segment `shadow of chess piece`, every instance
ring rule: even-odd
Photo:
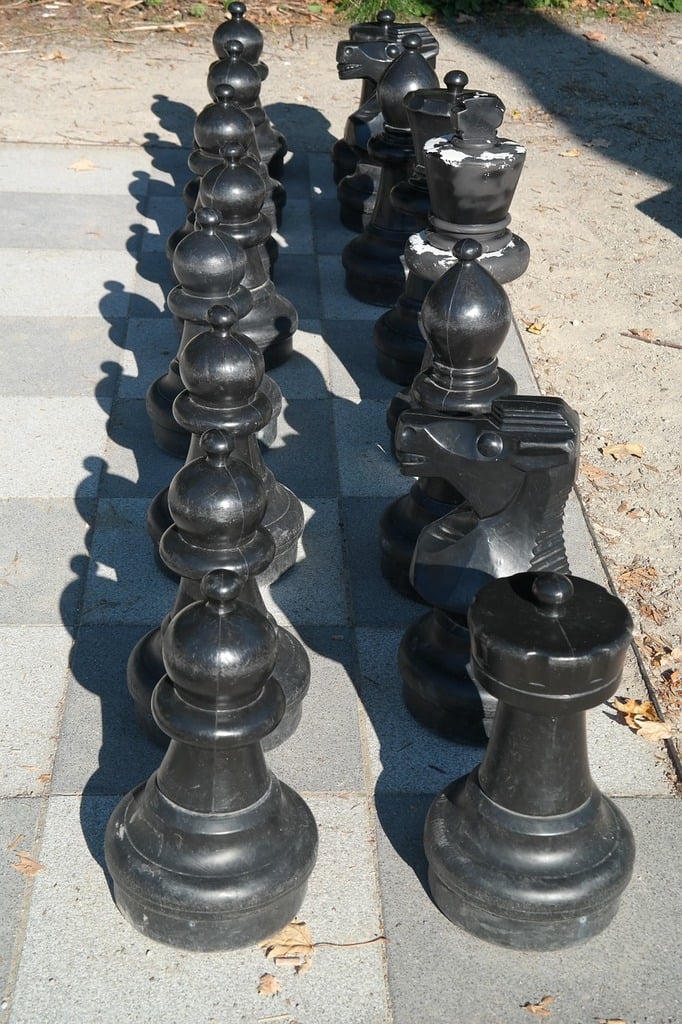
[[[298,541],[303,533],[304,517],[301,504],[292,492],[276,480],[272,472],[265,466],[257,436],[267,430],[275,413],[269,394],[273,383],[265,377],[262,352],[247,336],[233,329],[238,319],[234,306],[215,306],[208,310],[207,316],[211,329],[196,336],[187,344],[179,359],[179,372],[185,388],[174,401],[173,412],[178,424],[191,435],[187,462],[201,457],[200,437],[209,429],[228,430],[234,439],[236,457],[247,463],[258,476],[265,490],[266,506],[262,523],[272,536],[275,546],[275,554],[268,568],[259,575],[261,584],[271,583],[295,564]],[[153,499],[148,511],[147,524],[153,540],[158,545],[163,534],[172,524],[167,487]]]
[[[382,76],[377,88],[377,95],[384,122],[384,130],[369,141],[368,151],[382,167],[375,206],[365,231],[345,246],[342,255],[347,291],[358,300],[380,306],[393,305],[403,289],[405,276],[401,259],[407,239],[419,226],[413,217],[396,209],[391,202],[391,192],[395,185],[412,174],[415,162],[415,152],[406,109],[403,103],[404,96],[417,89],[438,87],[438,81],[434,72],[420,52],[422,42],[417,34],[408,34],[403,41],[403,52],[399,52],[396,44],[389,44],[388,51],[397,57]]]
[[[363,23],[350,27],[349,39],[339,42],[336,55],[338,76],[341,81],[360,78],[363,83],[359,108],[347,118],[343,139],[337,141],[332,148],[335,181],[338,186],[341,222],[350,230],[361,233],[368,222],[374,208],[379,185],[381,166],[367,151],[370,138],[383,130],[384,122],[377,95],[377,86],[386,70],[399,54],[406,35],[418,35],[422,42],[422,54],[433,69],[438,51],[438,43],[428,29],[418,24],[397,24],[392,11],[379,11],[375,23]]]
[[[160,729],[172,741],[157,772],[121,800],[106,826],[105,859],[113,880],[115,902],[128,921],[146,936],[171,945],[198,951],[230,949],[251,945],[278,931],[294,917],[300,907],[317,854],[317,827],[309,808],[297,794],[274,777],[265,763],[262,745],[285,713],[285,697],[273,671],[277,654],[277,634],[271,620],[244,598],[243,581],[236,572],[219,569],[204,575],[198,600],[178,613],[166,630],[162,651],[167,672],[154,690],[153,710]]]
[[[422,325],[433,355],[433,362],[417,376],[401,408],[409,408],[435,414],[443,413],[457,419],[487,412],[495,398],[514,393],[517,385],[511,376],[498,366],[497,354],[508,333],[512,318],[510,305],[504,290],[476,261],[482,249],[477,242],[466,240],[457,244],[454,265],[430,290],[423,305]],[[456,508],[463,500],[456,486],[445,480],[423,475],[420,466],[407,463],[400,466],[405,475],[418,477],[407,494],[391,503],[382,515],[380,523],[381,571],[390,584],[406,596],[416,598],[409,574],[414,548],[423,529]]]
[[[159,627],[147,633],[135,646],[128,661],[127,680],[139,724],[151,739],[160,744],[167,742],[151,715],[151,695],[163,672],[162,638],[174,616],[189,603],[199,599],[201,577],[212,569],[225,568],[248,576],[242,588],[242,599],[267,616],[259,588],[260,578],[268,569],[276,552],[272,535],[261,525],[268,501],[260,475],[235,455],[236,439],[232,432],[212,429],[206,432],[200,440],[201,456],[187,463],[175,476],[168,491],[168,504],[174,524],[162,536],[159,555],[171,572],[180,578],[174,607]],[[277,656],[273,677],[281,683],[286,699],[286,713],[277,727],[265,740],[267,745],[277,745],[289,737],[297,727],[302,713],[302,701],[310,683],[310,665],[304,648],[288,630],[277,625]]]
[[[396,453],[405,472],[416,467],[423,478],[433,476],[458,489],[461,504],[440,520],[425,527],[416,543],[410,575],[415,590],[433,609],[408,628],[400,644],[399,661],[405,703],[415,718],[440,734],[467,742],[484,742],[485,720],[490,718],[493,709],[489,701],[484,703],[468,674],[469,636],[466,623],[468,610],[479,589],[490,580],[523,571],[568,572],[563,533],[563,512],[576,476],[579,450],[579,418],[561,399],[542,396],[510,396],[494,400],[488,414],[457,418],[422,412],[404,412],[396,431]]]
[[[284,157],[287,152],[287,144],[283,135],[275,128],[266,115],[260,100],[261,78],[258,71],[245,59],[243,43],[238,39],[232,38],[222,46],[222,58],[210,64],[207,80],[208,91],[215,100],[217,86],[222,84],[229,85],[234,89],[234,101],[250,118],[254,126],[257,146],[261,159],[266,163],[272,178],[279,180],[282,174]]]
[[[409,180],[398,183],[392,191],[391,200],[396,207],[413,216],[425,229],[430,207],[430,198],[424,164],[424,146],[428,140],[443,134],[449,129],[451,111],[457,96],[464,89],[467,79],[463,72],[451,71],[444,77],[444,89],[421,89],[409,94],[404,100],[415,146],[416,161],[414,172]],[[409,385],[420,368],[424,357],[425,342],[419,326],[419,315],[425,297],[433,281],[408,271],[404,288],[394,307],[380,316],[375,325],[373,337],[377,352],[377,367],[384,376],[402,385]],[[410,253],[410,246],[416,237],[411,235],[405,247],[406,266]]]
[[[621,601],[593,582],[550,573],[526,574],[496,581],[479,592],[469,614],[472,678],[499,700],[491,738],[481,766],[448,786],[430,807],[425,828],[425,847],[429,865],[429,882],[434,901],[449,919],[485,941],[524,950],[550,950],[580,943],[599,933],[612,921],[634,865],[634,841],[628,823],[616,805],[599,791],[591,777],[587,754],[585,712],[616,693],[632,631],[631,617]]]
[[[281,223],[281,214],[286,201],[286,194],[280,183],[270,177],[266,164],[261,160],[256,143],[255,132],[251,118],[233,102],[234,90],[230,85],[219,85],[215,87],[216,102],[206,105],[197,116],[194,128],[194,146],[188,158],[188,166],[195,175],[185,187],[182,196],[188,211],[185,224],[170,235],[167,244],[167,254],[170,260],[179,241],[194,229],[195,214],[201,177],[214,167],[222,166],[223,162],[220,151],[223,146],[231,144],[242,145],[262,176],[266,191],[262,211],[269,219],[271,231],[276,231]],[[274,266],[278,253],[277,241],[271,236],[265,241],[270,267]]]
[[[241,146],[231,144],[221,149],[223,164],[207,172],[201,179],[199,197],[201,205],[212,207],[220,216],[220,230],[225,233],[244,250],[247,263],[242,285],[251,292],[252,308],[241,317],[240,330],[256,343],[264,355],[266,368],[271,369],[287,360],[293,351],[293,336],[298,327],[298,316],[292,303],[277,291],[268,274],[267,255],[264,246],[271,233],[268,218],[261,212],[266,189],[261,176]]]

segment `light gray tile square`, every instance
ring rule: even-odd
[[[175,322],[170,315],[144,318],[134,317],[129,319],[124,350],[117,355],[122,369],[117,395],[122,399],[144,398],[152,382],[167,372],[170,361],[176,355],[180,340],[180,335]]]
[[[0,428],[4,441],[0,457],[0,494],[9,497],[62,497],[76,493],[84,497],[95,496],[98,482],[97,474],[84,474],[84,460],[101,455],[106,443],[106,422],[110,400],[84,396],[54,397],[42,395],[36,397],[6,396],[0,407]]]
[[[134,198],[127,193],[119,195],[82,195],[77,198],[69,195],[16,192],[4,193],[5,203],[2,244],[4,248],[83,250],[124,250],[130,238],[129,223],[139,217]]]
[[[345,274],[340,255],[319,255],[318,262],[322,310],[322,316],[330,319],[353,320],[369,320],[373,324],[382,311],[382,308],[363,303],[354,298],[345,289]]]
[[[3,271],[0,287],[0,308],[5,316],[21,317],[29,313],[32,317],[79,316],[90,317],[98,316],[119,318],[127,316],[132,285],[135,279],[135,265],[128,253],[117,251],[65,252],[37,249],[10,249],[1,251]]]
[[[331,380],[330,389],[333,395],[357,404],[364,399],[377,399],[383,402],[386,410],[392,397],[400,390],[399,386],[381,375],[376,367],[376,349],[373,339],[374,322],[326,320],[323,326],[324,337],[328,345]],[[386,427],[386,439],[390,435]]]
[[[152,942],[132,929],[115,909],[101,864],[103,830],[116,801],[109,798],[54,797],[51,801],[40,857],[46,868],[37,877],[21,964],[12,1000],[11,1024],[45,1024],[96,1017],[104,1023],[125,1020],[135,1024],[166,1018],[170,1007],[176,1024],[227,1020],[248,1022],[290,1010],[296,1019],[310,1019],[323,1024],[357,1024],[360,1015],[364,1024],[384,1024],[390,1019],[384,973],[385,942],[356,947],[343,945],[371,940],[381,935],[368,810],[364,799],[318,796],[309,801],[318,822],[320,838],[319,856],[300,915],[309,925],[315,942],[342,944],[315,949],[311,971],[297,977],[290,969],[274,966],[256,946],[229,953],[193,954]],[[257,992],[260,976],[275,972],[282,985],[282,992],[266,1002]],[[330,998],[330,993],[344,993],[344,999]],[[215,983],[220,977],[229,979],[229,985]]]
[[[41,796],[50,782],[68,674],[69,657],[72,641],[68,631],[62,626],[17,626],[0,626],[0,676],[4,681],[2,705],[0,709],[0,797]]]
[[[293,340],[294,351],[291,357],[284,363],[270,371],[270,375],[277,381],[284,397],[288,400],[302,398],[310,399],[326,397],[328,393],[329,373],[328,348],[322,335],[320,322],[315,320],[301,320]]]
[[[6,855],[0,859],[0,991],[5,992],[10,976],[20,925],[27,912],[31,883],[17,868],[21,863],[21,855],[25,854],[33,860],[38,860],[36,846],[36,835],[43,802],[38,799],[0,799],[0,847]]]
[[[143,399],[119,399],[114,402],[108,426],[109,435],[105,452],[107,468],[101,475],[100,496],[110,498],[153,498],[159,490],[168,486],[175,474],[183,465],[182,461],[163,452],[154,442],[150,420]]]

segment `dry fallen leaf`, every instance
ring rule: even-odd
[[[14,869],[27,878],[33,878],[41,871],[46,869],[45,865],[36,861],[25,851],[17,851],[15,855],[18,858],[17,862],[11,865]]]
[[[624,722],[630,729],[643,738],[653,742],[657,742],[671,737],[672,732],[669,726],[660,719],[651,701],[634,698],[625,698],[615,697],[610,703],[612,707],[622,715]]]
[[[582,33],[583,37],[590,41],[597,42],[602,42],[606,40],[606,36],[604,33],[593,31],[587,31]]]
[[[517,121],[521,120],[522,115],[521,114],[517,109],[512,109],[511,114],[511,119],[515,121]]]
[[[274,936],[262,941],[259,945],[264,949],[267,958],[272,959],[289,956],[311,955],[314,951],[311,932],[308,926],[305,922],[294,920]]]
[[[658,722],[644,721],[638,724],[637,734],[643,738],[652,742],[658,742],[672,737],[672,729],[664,722]]]
[[[90,171],[96,169],[98,169],[96,164],[86,158],[82,158],[69,165],[69,169],[78,172]]]
[[[52,773],[43,773],[38,776],[38,782],[43,783],[47,783],[51,781],[52,777]]]
[[[543,1017],[547,1017],[551,1015],[551,1011],[549,1007],[555,1001],[555,997],[551,996],[545,996],[537,1003],[532,1003],[528,1002],[523,1004],[523,1008],[534,1015]]]
[[[578,157],[582,155],[582,150],[578,148],[574,147],[560,153],[559,156],[564,157]]]
[[[637,591],[649,591],[658,577],[658,573],[654,566],[633,564],[621,569],[617,576],[617,581],[624,587]]]
[[[633,442],[628,442],[611,445],[607,445],[600,449],[601,453],[606,456],[611,455],[616,461],[631,456],[638,458],[642,457],[644,453],[643,445]]]
[[[669,612],[669,607],[657,605],[639,598],[638,601],[638,609],[642,615],[652,620],[657,626],[661,626],[667,619]]]
[[[623,332],[622,336],[627,337],[631,337],[639,340],[648,341],[653,341],[656,336],[654,331],[650,328],[641,329],[633,328],[629,328],[627,332]]]
[[[257,990],[259,995],[268,996],[273,996],[282,991],[282,984],[271,974],[265,973],[260,978]]]
[[[67,55],[64,55],[61,51],[57,50],[51,52],[47,54],[41,55],[39,59],[43,61],[64,61],[70,59]]]

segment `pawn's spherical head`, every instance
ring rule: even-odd
[[[395,13],[389,9],[383,9],[378,12],[376,19],[378,24],[386,27],[395,22]]]
[[[235,601],[241,592],[244,580],[238,573],[225,569],[217,569],[209,572],[202,578],[200,586],[203,596],[208,600],[222,605]]]
[[[196,211],[195,218],[195,223],[198,224],[199,228],[205,231],[215,231],[220,224],[220,216],[217,211],[209,207],[203,207]]]
[[[573,585],[568,576],[552,572],[544,572],[538,574],[533,581],[531,589],[534,601],[546,611],[551,613],[558,614],[563,606],[572,598],[574,590]]]
[[[244,47],[242,42],[234,38],[229,40],[225,43],[224,48],[226,55],[232,60],[240,59],[243,53]]]
[[[217,102],[223,105],[230,103],[235,98],[235,90],[231,85],[224,83],[217,85],[214,90],[214,94]]]
[[[246,7],[244,3],[234,0],[234,2],[230,3],[228,7],[228,10],[233,19],[239,20],[246,14]]]
[[[211,306],[207,312],[207,320],[214,329],[222,333],[227,333],[232,326],[237,322],[238,318],[237,311],[233,304],[226,304]]]
[[[235,166],[243,159],[246,154],[244,146],[236,142],[230,142],[220,148],[220,155],[225,162],[231,166]]]
[[[466,238],[457,241],[453,248],[453,255],[462,262],[471,262],[479,259],[483,251],[481,244],[477,240]]]
[[[225,430],[213,428],[206,431],[201,435],[200,442],[200,446],[209,458],[218,459],[227,459],[234,449],[235,443],[233,435],[229,432]]]
[[[444,75],[444,83],[448,91],[456,95],[463,91],[468,84],[469,80],[467,75],[464,71],[458,70],[453,70]]]
[[[402,52],[402,48],[399,44],[395,43],[390,43],[386,48],[386,54],[391,60],[395,60]]]
[[[422,41],[419,35],[415,33],[410,33],[403,38],[402,44],[404,49],[411,52],[419,52],[422,47]]]

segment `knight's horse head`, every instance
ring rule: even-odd
[[[401,45],[386,39],[376,39],[364,41],[343,40],[338,43],[336,55],[338,76],[340,80],[358,79],[368,79],[376,84],[379,82],[384,72],[403,50]]]
[[[400,416],[395,435],[395,449],[401,470],[405,475],[446,479],[458,491],[480,518],[492,516],[509,506],[524,487],[530,484],[542,503],[542,494],[562,494],[564,502],[576,475],[579,438],[579,417],[562,399],[544,396],[508,396],[493,401],[489,415],[455,418],[451,416],[417,411],[406,411]]]

